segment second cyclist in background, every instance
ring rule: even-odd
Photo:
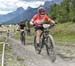
[[[22,22],[17,25],[19,25],[20,37],[21,43],[25,45],[25,23]]]

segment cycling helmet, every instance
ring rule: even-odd
[[[39,7],[38,9],[38,13],[42,15],[45,15],[46,11],[47,10],[43,7]]]

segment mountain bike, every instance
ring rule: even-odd
[[[20,30],[20,39],[22,44],[25,45],[25,31],[24,30]]]
[[[55,47],[55,43],[53,38],[49,30],[49,28],[53,27],[53,25],[45,24],[42,25],[42,26],[44,29],[41,34],[40,37],[40,42],[39,46],[40,50],[37,50],[36,38],[36,35],[34,38],[34,46],[36,51],[38,51],[38,53],[39,55],[44,47],[45,45],[47,52],[47,53],[52,62],[54,62],[56,59]]]

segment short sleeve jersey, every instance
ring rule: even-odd
[[[36,14],[36,16],[35,14],[31,20],[33,22],[34,22],[35,25],[40,25],[41,24],[46,20],[48,20],[48,22],[51,22],[52,19],[49,18],[47,14],[46,14],[42,17],[38,14]]]

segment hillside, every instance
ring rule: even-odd
[[[64,23],[60,24],[60,23],[55,26],[55,27],[51,29],[52,35],[53,35],[56,42],[60,44],[66,44],[64,43],[70,44],[74,44],[75,42],[75,23],[71,22],[66,22],[68,23]]]

